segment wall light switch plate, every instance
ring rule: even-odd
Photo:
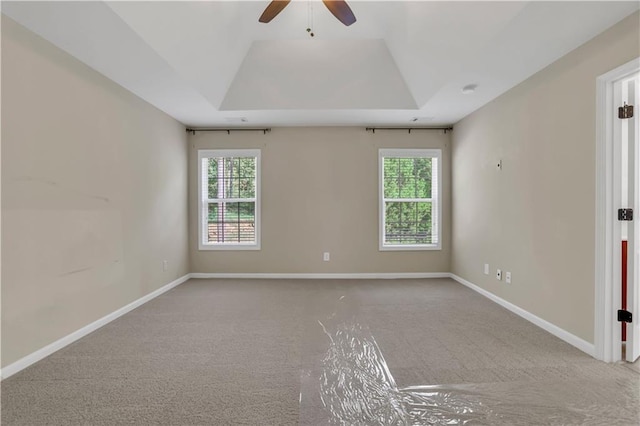
[[[486,262],[484,265],[484,273],[485,275],[489,275],[490,271],[488,262],[487,264]]]
[[[502,273],[501,269],[497,269],[496,274],[496,279],[500,281],[502,280]]]
[[[506,272],[505,279],[506,279],[506,283],[511,284],[511,272]]]

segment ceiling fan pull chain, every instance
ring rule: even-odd
[[[311,1],[312,0],[307,0],[307,27],[306,31],[309,33],[310,37],[314,37],[313,24],[313,7]]]

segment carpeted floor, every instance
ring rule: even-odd
[[[2,425],[118,425],[122,424],[207,425],[244,424],[248,425],[383,424],[523,424],[640,424],[640,373],[621,365],[608,365],[595,360],[472,291],[448,279],[415,280],[191,280],[1,383]]]

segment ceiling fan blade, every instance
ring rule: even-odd
[[[259,22],[264,23],[268,23],[273,19],[289,4],[291,0],[273,0],[265,9],[259,19]]]
[[[332,14],[341,22],[345,25],[348,26],[356,22],[356,18],[348,4],[343,0],[323,0],[323,2]]]

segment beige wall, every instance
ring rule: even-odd
[[[589,342],[593,342],[594,327],[595,177],[595,143],[596,77],[639,56],[639,14],[635,13],[607,31],[530,78],[454,126],[452,156],[453,177],[452,184],[452,239],[453,243],[452,272]],[[512,285],[496,281],[495,268],[513,272]],[[483,263],[491,264],[491,275],[483,275]],[[501,158],[504,170],[498,171],[496,165]]]
[[[187,147],[184,126],[3,16],[2,25],[2,367],[9,364],[151,292],[188,272],[187,212]],[[168,260],[168,272],[162,271],[162,260]]]
[[[410,134],[400,131],[377,131],[374,135],[363,128],[276,128],[265,135],[260,132],[210,133],[200,132],[190,138],[190,247],[192,272],[227,273],[367,273],[393,272],[448,272],[450,267],[450,135],[440,131],[415,131]],[[440,148],[443,152],[443,242],[441,251],[429,251],[379,252],[378,245],[378,148]],[[262,184],[262,249],[258,251],[198,251],[197,235],[197,150],[214,148],[261,148]],[[326,251],[331,252],[331,262],[324,262],[321,255]]]

